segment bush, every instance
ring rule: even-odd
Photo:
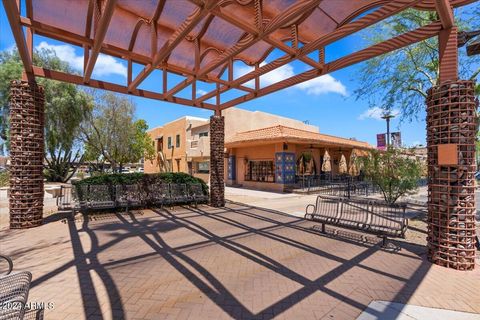
[[[201,184],[204,194],[208,194],[208,186],[203,180],[185,173],[174,173],[171,172],[167,173],[148,174],[142,173],[123,173],[105,174],[91,177],[78,181],[74,183],[75,186],[86,185],[106,185],[113,186],[118,185],[139,184],[146,187],[147,186],[156,183],[173,183],[196,184]]]
[[[388,151],[384,152],[372,150],[369,155],[358,159],[366,180],[368,180],[378,186],[383,194],[385,201],[389,204],[393,204],[402,196],[410,193],[416,190],[418,186],[418,182],[421,177],[422,171],[422,167],[420,162],[416,160],[407,158],[397,150],[393,149],[389,149]]]
[[[6,172],[0,172],[0,187],[4,187],[9,186],[9,175],[8,171],[4,171]]]

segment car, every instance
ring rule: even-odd
[[[7,171],[7,169],[5,167],[1,166],[0,167],[0,173]]]
[[[144,172],[144,168],[143,167],[139,167],[137,170],[137,172],[139,172],[143,173]]]
[[[480,180],[480,171],[477,171],[475,174],[475,178],[476,180]]]

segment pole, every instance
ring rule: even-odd
[[[385,113],[382,117],[382,119],[385,119],[387,124],[387,150],[389,149],[390,145],[390,119],[396,116],[390,113]]]
[[[390,117],[388,117],[386,118],[387,126],[387,150],[389,149],[390,145]]]

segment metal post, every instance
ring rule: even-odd
[[[387,150],[389,149],[390,145],[390,119],[396,117],[392,114],[390,113],[385,113],[381,118],[386,120],[387,128]]]

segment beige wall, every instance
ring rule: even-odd
[[[306,124],[301,121],[283,117],[259,111],[254,111],[254,112],[246,110],[234,108],[228,108],[230,109],[223,110],[221,114],[225,116],[225,136],[227,138],[237,133],[252,130],[264,128],[279,125],[281,125],[298,129],[315,132],[319,132],[319,128],[316,126]]]

